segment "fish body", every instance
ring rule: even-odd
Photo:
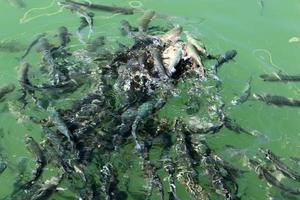
[[[182,32],[182,27],[178,25],[175,26],[175,27],[160,37],[160,40],[165,43],[170,42],[177,42],[179,39],[180,35]]]
[[[280,73],[275,73],[273,74],[264,74],[260,75],[260,77],[263,81],[276,82],[296,82],[300,81],[300,75],[288,75]]]
[[[92,2],[77,2],[70,0],[65,0],[65,2],[71,3],[78,6],[81,6],[88,9],[100,11],[115,13],[120,13],[126,15],[130,15],[134,14],[134,10],[133,8],[129,8],[117,7],[104,5],[91,3]]]
[[[292,188],[289,187],[283,184],[275,177],[264,167],[261,164],[254,160],[250,159],[249,161],[251,166],[255,169],[255,171],[259,176],[263,178],[271,185],[283,191],[291,194],[298,195],[300,194],[300,190]]]
[[[40,146],[33,138],[33,137],[26,135],[25,138],[25,145],[28,151],[35,157],[36,163],[36,167],[34,171],[33,172],[33,176],[31,180],[26,184],[25,183],[26,187],[27,188],[33,184],[42,174],[44,168],[46,164],[46,159],[42,150],[40,147]]]
[[[247,101],[251,94],[251,82],[252,78],[250,78],[242,92],[240,96],[233,97],[235,98],[231,101],[232,105],[239,105]]]
[[[37,45],[40,39],[46,36],[46,34],[44,33],[40,33],[42,34],[37,35],[35,39],[33,40],[25,51],[21,58],[22,61],[30,52],[35,45]]]
[[[300,181],[300,175],[295,171],[291,169],[282,162],[278,156],[274,154],[271,150],[267,149],[266,150],[260,149],[263,154],[264,154],[266,159],[270,161],[275,167],[278,170],[283,174],[288,177],[294,180],[299,181]]]
[[[66,47],[67,44],[71,41],[70,36],[71,35],[68,31],[68,29],[64,26],[60,26],[62,27],[59,27],[57,36],[59,40],[60,46],[61,47]]]
[[[72,147],[74,147],[74,141],[73,143],[74,137],[74,136],[70,131],[64,122],[60,115],[56,110],[54,107],[50,106],[49,105],[47,109],[53,122],[59,131],[60,132],[65,136],[70,143],[71,143]]]
[[[262,94],[253,94],[253,97],[258,100],[266,103],[267,104],[272,104],[278,106],[287,106],[296,107],[300,107],[300,100],[290,98],[282,96],[277,95],[273,95],[267,94],[266,95]]]
[[[58,71],[58,67],[54,60],[52,53],[53,51],[53,47],[45,37],[41,37],[39,41],[40,50],[42,54],[43,59],[51,68],[50,75],[53,76],[54,82],[54,84],[57,84],[61,82],[61,74],[59,70]]]
[[[27,6],[26,5],[24,1],[25,0],[9,0],[9,3],[13,6],[20,8],[24,8],[23,9]]]
[[[195,46],[188,42],[187,41],[186,48],[186,52],[188,56],[189,57],[193,59],[198,67],[196,68],[198,69],[195,69],[199,75],[200,77],[204,77],[205,75],[204,66],[202,62],[202,60]]]
[[[154,61],[154,67],[155,69],[158,73],[159,77],[164,80],[167,80],[168,78],[167,74],[165,70],[165,66],[164,68],[163,63],[160,50],[156,48],[153,48],[152,53]]]
[[[139,24],[139,31],[142,32],[146,32],[148,28],[148,26],[155,14],[155,11],[151,10],[148,11],[147,10],[141,18],[140,17]]]
[[[225,63],[231,60],[237,55],[237,51],[235,50],[230,50],[226,52],[218,58],[217,59],[216,63],[212,66],[212,70],[216,72],[217,72],[218,68],[222,66]]]
[[[239,134],[244,133],[249,135],[253,135],[254,134],[250,132],[240,126],[236,121],[225,116],[224,121],[224,126],[228,129]]]
[[[15,85],[13,84],[7,84],[0,87],[0,100],[2,99],[8,94],[14,91],[15,87]]]
[[[185,33],[187,40],[187,41],[195,47],[199,53],[205,57],[209,57],[209,55],[205,48],[203,44],[195,39],[189,32],[185,31],[184,33]]]

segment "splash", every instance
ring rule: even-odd
[[[130,1],[129,4],[130,7],[135,8],[139,8],[143,7],[143,3],[139,1]]]
[[[28,22],[41,17],[46,16],[52,16],[57,14],[63,11],[63,9],[61,8],[58,10],[54,12],[50,13],[44,13],[33,16],[29,16],[34,14],[31,13],[34,13],[36,11],[42,11],[52,8],[55,4],[56,0],[53,0],[48,6],[44,7],[37,8],[33,8],[27,11],[21,19],[19,20],[20,24],[28,23]]]

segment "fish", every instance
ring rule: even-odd
[[[134,14],[134,10],[133,8],[129,8],[117,7],[104,5],[100,4],[96,4],[89,2],[77,2],[70,0],[65,0],[65,2],[68,2],[73,4],[76,5],[80,6],[93,10],[101,11],[114,13],[118,13],[126,15],[130,15]]]
[[[296,82],[300,81],[300,75],[287,75],[280,72],[276,73],[270,74],[264,74],[260,75],[260,77],[263,81],[276,82]]]
[[[8,94],[14,91],[15,89],[15,85],[11,83],[10,84],[6,84],[0,87],[0,100],[1,100]]]
[[[260,15],[262,16],[263,15],[264,7],[265,7],[264,2],[263,0],[257,0],[257,3],[260,8]]]
[[[51,68],[49,75],[53,76],[54,84],[59,84],[61,81],[61,73],[58,69],[58,67],[54,60],[53,54],[53,45],[50,44],[48,40],[44,37],[43,37],[39,39],[39,48],[42,54],[43,59]]]
[[[250,77],[250,78],[246,84],[241,94],[242,95],[236,96],[235,96],[231,102],[232,105],[240,105],[247,101],[249,98],[251,94],[251,87],[252,77]]]
[[[170,42],[174,42],[174,43],[178,41],[180,37],[180,35],[182,32],[182,27],[178,25],[175,26],[175,27],[166,33],[161,36],[160,35],[160,40],[165,43]]]
[[[194,46],[201,55],[208,58],[211,57],[210,55],[205,48],[203,44],[194,38],[189,32],[185,31],[184,32],[184,33],[186,36],[187,41]]]
[[[155,15],[155,11],[151,10],[147,10],[149,11],[146,11],[142,17],[140,18],[139,23],[139,31],[142,32],[146,32],[148,28],[148,26],[152,19]]]
[[[6,162],[1,154],[0,157],[0,176],[6,169],[8,164],[7,161]]]
[[[35,38],[30,44],[27,48],[24,53],[21,57],[21,60],[24,60],[25,58],[30,52],[35,45],[37,45],[40,39],[46,36],[46,33],[40,33],[42,34],[38,34]]]
[[[53,106],[49,105],[47,109],[47,110],[49,113],[51,119],[59,131],[60,132],[64,135],[72,146],[73,148],[74,146],[74,136],[70,131],[64,122],[60,115]]]
[[[138,30],[138,28],[134,27],[131,25],[130,24],[127,20],[123,20],[119,23],[121,23],[121,34],[124,36],[134,36],[134,32],[137,32]]]
[[[33,185],[35,181],[37,181],[42,174],[43,172],[43,170],[46,165],[46,159],[42,150],[40,146],[34,139],[34,138],[28,135],[25,135],[25,146],[30,153],[35,157],[36,165],[36,167],[34,171],[33,172],[33,176],[30,181],[29,181],[23,186],[26,186],[21,188],[27,189],[32,185]]]
[[[237,51],[235,50],[230,50],[228,51],[227,51],[222,55],[218,57],[216,63],[213,65],[212,65],[211,69],[216,73],[218,69],[219,68],[225,63],[230,61],[231,60],[237,55]]]
[[[265,158],[271,162],[275,167],[276,169],[286,176],[294,180],[299,181],[300,181],[300,175],[295,171],[291,169],[282,162],[278,156],[274,154],[271,150],[268,149],[264,149],[260,148],[260,151],[264,154]]]
[[[243,128],[234,120],[226,116],[224,118],[224,126],[228,129],[239,134],[244,133],[252,136],[255,134]]]
[[[58,37],[60,45],[60,47],[66,47],[66,45],[72,40],[70,39],[71,33],[69,33],[67,28],[65,26],[61,26],[60,28],[59,26],[58,33],[56,36]]]
[[[255,171],[259,176],[259,177],[263,178],[271,185],[283,191],[291,194],[298,195],[300,194],[300,190],[292,188],[289,187],[281,183],[276,177],[271,174],[269,170],[268,170],[264,167],[258,162],[256,160],[250,159],[249,160],[250,166],[255,169]]]
[[[198,73],[200,77],[204,77],[205,75],[204,64],[203,66],[202,60],[196,48],[191,43],[187,42],[186,47],[186,52],[188,56],[189,57],[193,59],[196,63],[196,66],[197,64],[198,68],[196,68],[197,72]]]
[[[26,6],[25,2],[23,1],[25,0],[9,0],[9,3],[13,6],[20,8],[25,8]]]
[[[94,13],[90,12],[88,12],[75,2],[69,1],[71,0],[67,0],[65,1],[58,1],[57,4],[63,8],[68,9],[72,12],[76,13],[77,15],[81,17],[81,23],[82,23],[78,30],[79,34],[80,32],[80,31],[88,25],[89,26],[89,30],[88,37],[88,39],[93,31],[93,19]]]
[[[32,195],[31,200],[44,200],[49,199],[52,195],[57,189],[58,186],[62,179],[62,176],[58,176],[60,177],[52,177],[48,180],[46,180],[44,184]]]
[[[300,107],[300,100],[295,99],[282,96],[277,95],[265,94],[255,94],[257,93],[253,94],[253,97],[258,100],[264,102],[269,105],[272,104],[278,106],[285,106],[296,107]]]
[[[170,78],[176,71],[176,67],[179,63],[181,61],[183,54],[183,45],[179,43],[178,42],[175,46],[175,48],[171,55],[167,54],[166,56],[169,56],[169,65],[167,66],[166,71],[167,74]],[[167,59],[168,59],[168,58],[164,58]]]
[[[104,44],[105,46],[105,38],[104,36],[100,36],[98,37],[94,40],[88,43],[87,46],[87,50],[90,52],[97,52],[100,46],[101,48]]]
[[[25,48],[26,50],[26,46],[23,44],[15,40],[4,40],[0,41],[0,51],[3,52],[8,52],[12,53],[24,51]]]
[[[154,67],[160,78],[164,80],[167,80],[168,78],[167,74],[165,70],[165,67],[163,66],[161,54],[160,50],[157,48],[153,48],[152,53],[152,54],[154,61]]]
[[[19,99],[20,102],[23,103],[23,108],[25,108],[28,103],[26,100],[27,95],[29,95],[34,96],[35,90],[35,85],[34,87],[29,79],[28,72],[29,72],[29,68],[31,68],[31,66],[30,64],[26,62],[22,62],[19,68],[18,73],[18,81],[21,87],[23,95],[22,93],[22,95]]]
[[[82,15],[80,18],[80,25],[77,29],[77,33],[79,37],[80,40],[83,40],[81,39],[82,35],[81,37],[81,32],[84,28],[89,27],[89,32],[88,36],[89,38],[92,31],[92,29],[94,22],[94,18],[93,20],[94,14],[93,12],[89,12],[88,11],[87,16],[83,17]],[[85,42],[80,41],[83,43]]]

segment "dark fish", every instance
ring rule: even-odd
[[[252,78],[250,78],[242,92],[241,95],[234,97],[232,101],[230,102],[234,105],[239,105],[247,101],[251,94],[251,84]]]
[[[45,37],[41,37],[39,41],[39,48],[42,54],[43,60],[51,67],[50,74],[52,77],[53,75],[54,84],[57,84],[61,82],[61,73],[58,69],[58,67],[54,60],[54,58],[52,52],[54,48],[53,47]]]
[[[60,115],[56,110],[55,108],[50,105],[49,105],[47,109],[50,115],[51,119],[59,131],[65,136],[72,146],[73,148],[74,146],[74,136],[70,131],[64,122]]]
[[[7,167],[7,160],[6,162],[1,154],[0,157],[0,175],[4,172]]]
[[[34,95],[35,90],[35,86],[33,86],[29,79],[28,75],[29,69],[31,66],[30,64],[26,63],[21,63],[20,67],[18,71],[18,80],[20,84],[22,91],[23,95],[19,98],[19,102],[20,100],[23,104],[23,108],[24,107],[28,104],[27,103],[26,99],[27,95]]]
[[[130,8],[116,7],[104,5],[91,3],[90,2],[86,2],[80,3],[82,2],[77,2],[70,0],[65,0],[65,2],[68,2],[77,5],[82,6],[89,9],[94,10],[108,12],[115,13],[119,13],[127,15],[131,15],[134,14],[134,9],[132,8]]]
[[[94,13],[92,12],[88,12],[86,16],[83,17],[82,15],[80,18],[80,25],[77,30],[79,34],[80,32],[81,34],[81,32],[84,28],[89,27],[90,29],[91,30],[93,26],[94,22],[93,16],[94,18]]]
[[[296,107],[300,107],[300,100],[290,98],[282,96],[266,94],[267,95],[261,94],[253,94],[253,97],[258,100],[266,103],[267,104],[272,104],[278,106],[287,106]]]
[[[137,32],[138,30],[138,28],[131,26],[129,22],[127,20],[123,20],[119,23],[121,23],[121,34],[124,36],[134,36],[134,33],[132,32]]]
[[[17,52],[24,51],[24,50],[26,47],[22,44],[21,43],[14,40],[4,40],[0,42],[0,51],[3,52],[13,52],[11,53]]]
[[[71,0],[68,0],[64,1],[58,1],[58,5],[62,7],[63,8],[69,9],[70,11],[75,13],[82,18],[81,23],[82,23],[78,29],[78,33],[80,33],[80,31],[88,25],[89,27],[89,33],[88,37],[90,37],[90,35],[93,31],[92,32],[93,24],[93,18],[94,14],[90,12],[86,12],[86,9],[82,8],[82,6],[81,6],[75,2],[69,1]]]
[[[60,26],[62,27],[59,27],[57,36],[59,40],[60,46],[61,47],[66,47],[67,44],[71,41],[70,36],[71,35],[68,31],[68,29],[64,26]]]
[[[218,68],[225,63],[231,60],[237,55],[237,51],[235,50],[230,50],[226,52],[224,52],[226,53],[222,55],[217,58],[217,62],[211,67],[214,72],[217,72]]]
[[[103,46],[104,44],[105,46],[105,38],[104,36],[100,36],[98,37],[94,40],[88,43],[87,46],[87,50],[90,52],[96,52],[100,49],[98,48]]]
[[[250,135],[252,135],[253,137],[254,134],[247,130],[241,127],[236,121],[225,116],[224,121],[224,126],[228,129],[239,134],[244,133]]]
[[[21,58],[22,61],[30,52],[33,47],[37,44],[38,44],[38,43],[41,38],[46,36],[46,34],[44,33],[40,33],[42,34],[37,35],[35,39],[33,40],[25,51],[22,57]]]
[[[5,85],[0,87],[0,100],[8,94],[14,91],[15,87],[15,85],[13,84],[7,84]]]
[[[144,15],[140,18],[139,23],[139,31],[142,32],[146,32],[148,28],[148,26],[155,14],[155,11],[151,10],[149,10],[145,12]]]
[[[254,160],[250,159],[249,162],[252,168],[254,168],[256,173],[260,176],[259,177],[263,178],[270,184],[275,187],[280,189],[285,192],[296,195],[300,195],[300,190],[292,188],[289,187],[283,184],[275,177],[264,167],[258,162]]]
[[[29,188],[35,181],[37,181],[42,174],[43,170],[46,165],[46,159],[42,150],[40,146],[33,138],[33,137],[26,135],[25,138],[25,145],[28,151],[35,157],[36,163],[36,167],[34,171],[33,172],[33,176],[30,181],[27,182],[25,188]]]
[[[161,53],[159,49],[155,48],[153,48],[152,53],[152,54],[154,61],[154,66],[155,70],[158,74],[161,79],[166,80],[168,79],[167,72],[166,74],[165,67],[163,65],[162,60]]]
[[[300,181],[300,175],[295,171],[291,169],[282,162],[279,157],[274,154],[271,150],[267,149],[266,150],[262,149],[259,150],[264,154],[266,159],[270,161],[275,167],[278,170],[283,174],[288,177],[294,180],[299,181]]]
[[[264,80],[262,81],[278,82],[295,82],[300,81],[300,75],[289,75],[283,74],[279,72],[279,73],[268,74],[264,74],[260,75],[260,78]]]

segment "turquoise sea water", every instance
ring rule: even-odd
[[[99,1],[95,0],[91,2],[129,7],[134,6],[142,10],[153,9],[162,16],[156,20],[162,23],[167,20],[180,25],[203,42],[209,51],[215,54],[220,54],[230,49],[236,49],[238,54],[234,61],[223,66],[219,74],[223,82],[222,96],[227,106],[226,113],[232,118],[236,119],[239,124],[247,129],[259,131],[264,137],[252,137],[245,135],[238,135],[226,129],[222,129],[219,133],[208,136],[208,142],[218,155],[238,168],[245,170],[244,174],[238,178],[239,189],[242,200],[263,200],[279,194],[279,190],[266,184],[263,179],[259,179],[256,173],[247,167],[246,159],[255,157],[260,147],[268,148],[282,157],[292,166],[294,164],[287,159],[291,156],[300,157],[300,125],[299,121],[300,113],[300,108],[278,107],[263,104],[250,98],[248,102],[240,106],[231,106],[230,102],[234,96],[240,93],[251,76],[253,77],[252,86],[252,92],[276,94],[300,99],[300,83],[268,83],[260,80],[259,75],[263,73],[269,73],[281,71],[291,74],[300,74],[298,66],[300,62],[300,41],[290,39],[294,37],[300,38],[300,28],[299,24],[300,12],[300,2],[295,0],[280,1],[276,0],[246,0],[242,1],[234,0],[146,0],[136,1],[122,0]],[[67,10],[60,11],[55,1],[43,0],[25,0],[26,7],[22,8],[12,5],[12,0],[1,0],[0,5],[0,41],[15,41],[26,47],[33,39],[35,35],[44,32],[53,36],[59,26],[67,26],[74,34],[72,38],[73,49],[80,48],[80,44],[76,39],[75,31],[79,23],[78,17]],[[11,192],[13,183],[16,178],[16,172],[15,165],[23,158],[29,158],[28,174],[34,165],[33,159],[24,146],[24,135],[29,134],[37,138],[41,136],[39,127],[31,123],[22,122],[18,123],[16,117],[9,112],[7,103],[3,101],[0,105],[0,127],[1,133],[0,140],[1,150],[8,158],[9,167],[0,177],[0,198],[4,197]],[[119,23],[122,19],[127,19],[133,24],[137,24],[137,18],[142,14],[138,13],[134,16],[115,15],[96,12],[94,35],[106,35],[112,47],[116,47],[116,41],[120,40]],[[17,83],[17,73],[18,59],[22,54],[22,52],[11,53],[0,50],[0,85],[7,83]],[[171,104],[161,111],[159,115],[166,116],[180,115],[180,101],[174,97]],[[139,176],[137,159],[136,166],[129,172],[133,180],[130,186],[133,191],[141,185],[143,181]],[[41,58],[34,51],[27,59],[34,67],[38,67]],[[189,199],[183,188],[179,188],[180,199]],[[283,179],[284,182],[295,188],[299,188],[300,184]],[[13,100],[19,97],[19,93],[11,93],[6,100]],[[297,199],[297,196],[290,196],[282,195],[277,199]],[[46,170],[46,174],[51,174],[53,169],[50,167]],[[66,199],[58,195],[54,199]],[[131,149],[126,155],[131,156]],[[233,145],[235,149],[227,147]],[[153,199],[158,198],[154,195]]]

